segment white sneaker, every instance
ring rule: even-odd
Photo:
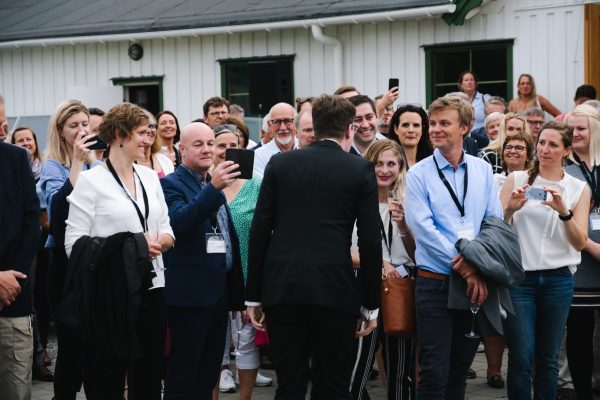
[[[257,372],[257,376],[255,382],[255,386],[260,387],[266,387],[272,385],[273,380],[271,378],[261,375],[260,372]],[[235,381],[236,384],[239,384],[239,374],[240,373],[236,372]]]
[[[260,387],[266,387],[272,385],[273,381],[273,379],[262,375],[258,371],[257,376],[255,382],[255,386]]]
[[[236,391],[236,385],[234,381],[232,372],[228,369],[223,369],[221,372],[220,377],[219,388],[220,392],[225,393],[232,393]]]

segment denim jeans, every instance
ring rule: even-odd
[[[417,328],[417,340],[419,344],[419,384],[417,390],[417,398],[421,400],[437,399],[460,400],[464,399],[466,383],[466,373],[474,358],[479,340],[464,337],[466,332],[470,331],[472,318],[470,311],[447,310],[448,290],[448,281],[437,280],[419,277],[416,283],[415,295]]]
[[[508,358],[507,391],[510,400],[523,399],[531,399],[532,366],[535,360],[534,399],[554,400],[556,396],[558,373],[558,355],[573,295],[573,276],[567,267],[557,269],[551,270],[526,272],[526,277],[519,287],[510,289],[515,315],[509,314],[505,322],[505,334],[509,351]]]

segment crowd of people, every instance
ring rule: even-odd
[[[164,110],[155,115],[132,103],[119,103],[106,112],[73,99],[60,102],[50,119],[45,152],[39,146],[36,134],[29,126],[7,127],[4,101],[0,96],[0,223],[5,233],[0,244],[0,382],[3,399],[18,400],[31,398],[31,379],[53,381],[54,400],[74,400],[82,387],[89,400],[217,399],[219,393],[239,390],[240,400],[251,400],[254,387],[274,384],[258,368],[272,364],[277,374],[276,399],[304,399],[309,381],[314,399],[369,399],[367,383],[377,371],[390,399],[462,399],[478,345],[483,344],[488,366],[486,380],[491,387],[503,389],[502,357],[508,347],[507,394],[512,399],[557,399],[559,371],[570,371],[577,399],[591,399],[596,311],[600,309],[600,104],[591,85],[577,87],[574,109],[563,113],[537,93],[533,76],[522,73],[517,82],[517,97],[508,103],[501,97],[480,92],[476,72],[466,71],[459,76],[457,90],[434,100],[427,108],[412,103],[398,104],[398,86],[372,99],[352,86],[339,87],[333,94],[297,99],[295,105],[277,102],[263,119],[258,143],[251,140],[243,108],[215,95],[205,102],[202,117],[182,126],[173,111]],[[382,278],[413,280],[416,335],[400,336],[385,332],[380,302]],[[240,165],[227,158],[228,148],[253,151],[252,179],[241,179]],[[46,352],[50,323],[55,325],[58,349],[55,361]],[[560,357],[561,342],[567,354]]]

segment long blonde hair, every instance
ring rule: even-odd
[[[388,140],[373,141],[368,148],[364,156],[366,160],[370,161],[375,166],[383,152],[389,150],[394,154],[397,159],[399,167],[399,173],[394,183],[392,188],[397,194],[399,200],[403,203],[406,177],[406,161],[404,158],[400,145],[394,141]]]
[[[72,160],[70,159],[67,144],[61,136],[60,134],[67,120],[74,115],[82,112],[89,116],[89,111],[81,101],[72,99],[70,100],[65,100],[58,105],[49,122],[49,128],[47,152],[47,159],[54,159],[58,161],[65,167],[70,167]],[[85,161],[89,163],[90,159]]]
[[[493,151],[497,153],[501,157],[504,142],[507,136],[511,136],[507,132],[507,122],[512,119],[519,119],[524,125],[522,130],[518,130],[527,133],[531,138],[531,132],[528,124],[525,118],[521,113],[509,112],[502,118],[500,122],[498,135],[496,139],[491,142],[488,146],[483,149],[483,151]]]
[[[584,103],[575,107],[572,112],[568,114],[567,119],[564,121],[567,125],[570,118],[576,116],[587,118],[590,135],[589,148],[590,165],[587,167],[591,168],[600,164],[600,111],[592,106]],[[568,156],[573,162],[577,163],[574,157],[574,151]]]

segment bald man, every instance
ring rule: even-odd
[[[235,181],[239,174],[239,165],[226,161],[216,166],[210,175],[215,138],[213,130],[205,123],[191,123],[182,130],[179,146],[183,163],[171,174],[161,180],[172,228],[177,234],[177,245],[164,255],[166,284],[165,291],[168,320],[171,337],[171,351],[168,366],[164,400],[211,399],[211,393],[218,381],[226,333],[227,311],[240,311],[243,307],[243,283],[238,240],[224,194],[222,190]]]
[[[268,122],[269,131],[269,135],[273,140],[266,144],[255,150],[253,177],[262,177],[266,166],[273,155],[299,148],[296,138],[297,131],[294,122],[296,115],[296,111],[294,107],[286,103],[278,103],[273,106],[269,112],[270,118]]]

